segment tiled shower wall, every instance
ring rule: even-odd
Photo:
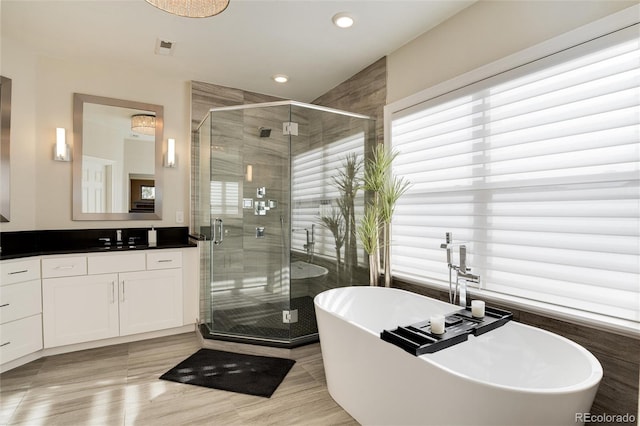
[[[382,143],[384,135],[384,122],[383,117],[387,94],[386,86],[387,76],[387,58],[383,57],[350,78],[316,99],[311,103],[323,106],[366,115],[376,120],[376,140]]]
[[[247,104],[278,101],[283,99],[270,96],[203,82],[191,81],[191,127],[192,131],[191,168],[191,225],[198,223],[194,215],[198,214],[198,207],[199,182],[198,177],[200,173],[198,160],[199,148],[196,132],[199,125],[211,108]],[[210,269],[210,251],[207,245],[203,245],[201,249],[200,280],[200,312],[203,317],[199,321],[211,322],[209,307],[211,304],[209,291],[202,291],[206,288]],[[191,229],[192,234],[199,234],[202,230],[196,229]]]

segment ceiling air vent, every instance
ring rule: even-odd
[[[155,53],[155,54],[160,55],[169,56],[173,55],[175,44],[174,42],[163,40],[158,38],[156,42]]]

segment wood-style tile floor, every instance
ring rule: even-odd
[[[194,332],[172,336],[46,357],[4,373],[0,377],[0,425],[172,425],[357,425],[358,423],[333,401],[327,390],[319,344],[313,344],[290,350],[238,344],[200,339]],[[296,363],[270,399],[160,380],[159,376],[203,346],[216,349],[263,355],[281,356],[295,359]]]

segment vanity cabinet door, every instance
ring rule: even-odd
[[[119,274],[120,306],[120,335],[127,335],[182,326],[183,309],[182,274],[182,269],[159,270],[124,273]]]
[[[42,283],[43,291],[43,310],[44,344],[45,348],[53,347],[119,336],[118,305],[118,274],[112,274],[83,276],[44,279]]]

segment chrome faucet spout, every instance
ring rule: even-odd
[[[469,273],[463,273],[458,271],[457,275],[456,282],[459,287],[459,299],[458,304],[462,307],[467,307],[467,283],[480,283],[480,276]]]
[[[466,280],[462,279],[461,281],[459,276],[458,275],[457,283],[459,286],[459,306],[466,308],[467,304],[466,298],[467,292],[467,287]]]

